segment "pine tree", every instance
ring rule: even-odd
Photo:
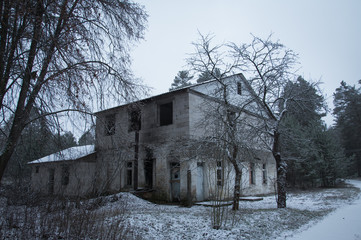
[[[193,83],[189,82],[193,79],[193,76],[190,75],[189,71],[181,70],[183,71],[179,71],[177,75],[175,77],[172,84],[171,83],[171,88],[168,90],[170,91],[178,89],[184,87],[189,86]]]

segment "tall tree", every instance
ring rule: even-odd
[[[342,81],[340,87],[335,90],[334,97],[334,103],[335,107],[333,113],[336,118],[336,127],[339,131],[341,136],[343,146],[344,146],[346,155],[350,157],[354,155],[354,165],[355,173],[359,176],[361,176],[361,85],[357,89],[355,86],[351,86],[347,85],[344,81]],[[361,79],[358,83],[361,84]]]
[[[171,88],[168,90],[170,91],[178,89],[184,87],[189,86],[193,83],[189,82],[193,79],[193,76],[190,75],[189,71],[181,70],[183,71],[179,71],[175,77],[173,83],[171,84]]]
[[[228,75],[232,74],[238,65],[239,58],[232,58],[230,63],[226,61],[226,57],[231,49],[226,45],[212,45],[212,36],[201,36],[199,42],[194,43],[195,53],[187,60],[192,69],[201,74],[199,75],[208,75],[216,82],[214,91],[210,93],[215,101],[207,101],[203,108],[205,119],[202,123],[207,132],[205,142],[211,141],[214,144],[213,149],[220,149],[222,160],[231,166],[234,171],[234,178],[233,201],[232,210],[239,210],[239,202],[241,191],[241,186],[243,162],[250,158],[254,147],[261,145],[254,133],[256,131],[250,131],[249,127],[250,121],[254,124],[260,123],[253,116],[254,110],[249,111],[251,106],[257,105],[257,100],[251,95],[247,94],[243,96],[241,102],[236,96],[240,86],[236,83],[242,84],[246,83],[244,87],[249,91],[253,92],[250,86],[242,76],[236,76],[232,85],[229,81]],[[220,124],[214,127],[214,123]],[[251,115],[247,113],[253,112]]]
[[[273,41],[270,35],[267,39],[262,39],[254,36],[252,43],[237,45],[232,43],[233,56],[239,60],[238,67],[245,72],[255,93],[254,97],[261,103],[262,108],[259,112],[262,114],[263,122],[262,126],[253,129],[259,132],[260,136],[268,138],[272,138],[271,151],[276,161],[277,171],[277,204],[278,208],[286,208],[286,181],[287,165],[285,159],[282,158],[281,151],[282,144],[281,139],[281,122],[285,117],[291,106],[298,106],[303,105],[304,96],[300,95],[282,95],[288,83],[296,80],[294,73],[294,68],[297,63],[298,56],[291,50],[287,48],[282,44],[277,41]],[[297,103],[292,105],[290,103]]]
[[[11,126],[8,134],[4,135],[5,141],[0,153],[0,182],[8,162],[12,155],[24,128],[31,120],[30,113],[34,105],[40,109],[46,109],[47,113],[71,109],[89,111],[89,102],[100,102],[101,106],[104,102],[103,92],[107,90],[107,97],[112,96],[117,100],[130,98],[134,95],[138,85],[133,79],[129,66],[128,48],[131,42],[143,38],[144,26],[147,16],[142,7],[130,1],[112,0],[102,1],[94,0],[63,0],[59,1],[29,0],[5,0],[0,2],[0,109],[2,118],[0,124]]]

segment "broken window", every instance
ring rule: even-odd
[[[39,173],[39,168],[41,167],[37,166],[35,168],[35,173]]]
[[[105,135],[107,136],[114,135],[115,133],[115,114],[110,114],[105,117]]]
[[[127,162],[126,177],[126,185],[128,186],[132,186],[132,180],[133,166],[132,162]]]
[[[242,86],[241,82],[237,82],[237,93],[238,95],[242,95]]]
[[[266,184],[267,182],[267,175],[266,164],[264,164],[266,163],[262,164],[262,178],[263,184]]]
[[[218,186],[223,186],[223,166],[222,161],[217,161],[216,172],[217,187]]]
[[[134,131],[139,131],[141,128],[141,113],[140,109],[136,108],[135,109],[131,109],[128,111],[128,115],[129,123],[128,130],[129,132]]]
[[[63,165],[62,168],[61,183],[63,185],[68,185],[69,183],[69,166],[67,165]]]
[[[169,125],[173,123],[173,104],[174,103],[171,102],[167,103],[159,105],[159,122],[160,126],[162,126]]]
[[[250,172],[250,181],[249,179],[250,184],[255,184],[255,165],[254,163],[250,163],[249,174]]]

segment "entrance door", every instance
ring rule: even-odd
[[[172,201],[176,201],[179,202],[180,200],[180,168],[179,163],[171,163],[171,193]]]
[[[152,189],[153,187],[153,164],[154,160],[152,159],[150,160],[145,160],[144,162],[145,178],[145,184],[147,188]]]
[[[197,201],[201,201],[204,200],[204,170],[203,165],[202,163],[198,163],[197,166],[197,171],[196,188],[196,195]]]

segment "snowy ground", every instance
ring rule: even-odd
[[[360,239],[361,200],[360,195],[361,181],[351,180],[350,183],[358,187],[348,187],[295,192],[288,194],[287,209],[277,209],[274,196],[264,197],[262,201],[241,201],[240,210],[236,212],[231,211],[229,206],[223,208],[227,216],[227,220],[219,230],[212,229],[211,217],[212,207],[196,206],[189,208],[172,205],[162,205],[154,204],[138,198],[128,193],[121,193],[114,196],[83,202],[74,209],[63,205],[62,210],[57,209],[53,210],[51,205],[47,204],[46,208],[38,205],[33,206],[9,205],[0,196],[0,235],[0,239],[14,239],[18,238],[29,239],[37,238],[48,239],[69,239],[75,236],[81,239],[190,239],[295,239],[332,239],[324,235],[330,228],[345,237],[337,237],[333,239]],[[342,227],[340,221],[348,227]],[[336,226],[342,229],[337,231]],[[331,236],[337,236],[335,232]]]
[[[195,206],[191,208],[187,208],[176,206],[171,206],[157,205],[131,197],[131,204],[129,207],[131,214],[128,218],[127,223],[136,229],[140,235],[146,239],[277,239],[291,239],[293,235],[313,225],[320,220],[334,209],[351,204],[355,201],[359,201],[359,190],[355,188],[339,188],[335,189],[326,189],[293,193],[288,194],[288,205],[287,209],[277,209],[274,196],[264,197],[264,200],[252,202],[240,202],[240,208],[241,210],[235,213],[229,210],[228,217],[228,222],[219,230],[212,229],[211,220],[211,207]],[[356,185],[361,188],[361,181],[351,181],[351,183]],[[305,238],[299,239],[321,239],[319,238],[312,238],[312,233]],[[352,224],[361,227],[359,220]]]
[[[292,239],[295,240],[302,240],[315,239],[322,240],[355,239],[361,239],[361,200],[360,195],[355,201],[348,205],[339,208],[335,211],[330,214],[322,220],[301,233],[295,235]],[[349,182],[361,190],[361,181],[356,181],[354,180]]]

